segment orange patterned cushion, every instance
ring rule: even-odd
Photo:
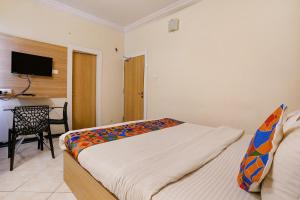
[[[278,147],[283,137],[283,117],[287,106],[283,104],[273,112],[257,131],[252,139],[248,149],[241,163],[238,178],[237,178],[239,186],[243,189],[250,192],[259,192],[261,183],[269,171],[272,164],[274,154]]]

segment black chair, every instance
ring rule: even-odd
[[[43,133],[47,131],[52,156],[53,160],[55,158],[52,138],[49,121],[49,106],[22,106],[16,107],[13,111],[13,128],[9,130],[8,152],[8,156],[10,159],[10,171],[14,170],[13,169],[14,163],[14,155],[15,157],[17,139],[20,139],[17,149],[21,145],[23,140],[25,136],[32,135],[36,135],[40,144],[44,143],[43,138]],[[23,138],[19,138],[23,136]]]
[[[66,132],[70,131],[69,130],[68,121],[68,115],[67,111],[68,103],[66,102],[64,103],[63,112],[63,118],[61,119],[50,119],[49,122],[51,126],[51,124],[54,125],[64,125],[65,131]]]

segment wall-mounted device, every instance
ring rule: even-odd
[[[12,51],[11,68],[11,72],[17,74],[33,75],[42,76],[52,76],[53,59],[52,58],[34,55],[17,52]]]
[[[12,89],[0,89],[0,96],[3,96],[12,95]]]
[[[168,24],[168,31],[170,32],[174,32],[179,30],[179,23],[180,23],[179,19],[171,19]]]

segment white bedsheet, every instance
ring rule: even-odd
[[[240,140],[233,144],[229,147],[216,158],[209,163],[193,173],[185,177],[179,181],[168,186],[162,190],[156,195],[153,198],[153,200],[260,200],[260,193],[248,193],[241,189],[239,187],[236,180],[239,170],[239,166],[244,155],[251,140],[252,136],[248,135],[244,135]]]
[[[121,200],[148,200],[166,186],[171,183],[175,182],[187,174],[192,172],[200,168],[214,158],[227,147],[238,139],[242,135],[243,131],[224,127],[214,128],[185,123],[181,125],[133,137],[93,146],[82,151],[78,156],[79,163],[107,188]]]

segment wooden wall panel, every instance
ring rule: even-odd
[[[17,75],[11,73],[11,52],[14,51],[36,55],[49,57],[53,58],[53,69],[58,70],[59,74],[49,77],[31,76],[32,84],[30,90],[26,93],[33,93],[39,96],[47,97],[52,98],[65,98],[67,95],[67,48],[65,47],[49,44],[31,40],[25,39],[20,38],[4,34],[0,34],[0,88],[12,88],[16,94],[17,93],[23,90],[27,85],[27,80],[21,78]]]

